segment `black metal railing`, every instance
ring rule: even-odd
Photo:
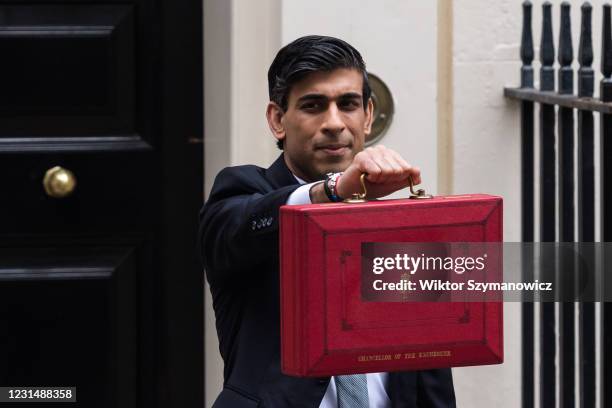
[[[612,217],[605,212],[612,204],[612,43],[611,8],[607,3],[603,8],[600,97],[594,98],[595,73],[592,67],[593,55],[591,22],[592,8],[588,2],[583,3],[578,54],[577,94],[574,94],[574,71],[571,66],[574,58],[571,36],[570,4],[564,1],[560,7],[560,24],[556,75],[558,82],[555,92],[554,50],[552,23],[552,5],[544,2],[540,51],[539,89],[534,88],[534,55],[531,22],[532,4],[527,0],[523,4],[523,24],[520,55],[522,62],[520,88],[504,88],[505,97],[521,100],[522,185],[522,241],[527,242],[594,242],[598,228],[602,242],[612,241]],[[540,407],[555,407],[558,401],[560,407],[595,407],[598,392],[602,407],[612,407],[612,303],[601,303],[601,321],[596,322],[595,303],[556,303],[522,304],[522,343],[523,349],[522,382],[522,407],[534,407],[537,388]],[[596,389],[598,373],[596,369],[596,341],[597,325],[601,336],[601,389]],[[534,103],[539,104],[539,158],[535,158]],[[594,113],[600,114],[600,158],[595,157]],[[539,237],[535,237],[535,181],[539,183]],[[535,367],[535,316],[539,315],[539,367]],[[601,180],[601,202],[595,202],[596,174]],[[596,206],[600,209],[601,226],[597,226],[595,219]],[[535,162],[541,167],[536,181]],[[575,115],[577,119],[577,134],[573,134]],[[576,311],[579,317],[577,328],[575,322]],[[579,383],[574,382],[577,369]],[[536,384],[536,368],[540,379]],[[579,364],[575,365],[576,352]]]

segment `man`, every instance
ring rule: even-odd
[[[213,407],[262,407],[455,407],[455,400],[450,369],[415,372],[385,373],[327,378],[297,378],[282,374],[280,368],[278,221],[279,206],[285,205],[337,201],[361,190],[359,179],[362,173],[367,173],[368,198],[382,197],[407,186],[409,177],[420,184],[420,170],[408,163],[396,152],[381,146],[364,149],[364,140],[371,130],[373,108],[364,63],[358,51],[344,41],[330,37],[308,36],[296,40],[279,51],[268,72],[270,101],[266,113],[269,126],[283,153],[267,170],[251,165],[225,168],[217,176],[208,200],[200,214],[200,245],[207,278],[211,288],[221,355],[224,361],[224,387]]]

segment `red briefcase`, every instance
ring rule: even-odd
[[[424,369],[457,366],[503,363],[503,305],[502,301],[404,302],[393,299],[389,301],[368,299],[362,284],[363,247],[385,243],[471,242],[500,242],[502,238],[502,198],[474,193],[475,195],[443,196],[420,200],[404,199],[372,201],[351,204],[341,203],[283,206],[280,211],[281,310],[281,337],[282,371],[289,375],[311,377],[358,373]]]

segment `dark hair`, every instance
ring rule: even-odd
[[[363,77],[363,83],[362,92],[364,109],[367,109],[367,103],[371,95],[371,90],[369,86],[365,64],[359,52],[349,44],[342,40],[333,37],[312,35],[299,38],[282,48],[277,54],[268,71],[268,78],[269,98],[286,112],[288,105],[288,97],[292,86],[310,73],[321,71],[330,71],[340,68],[354,68],[361,72]],[[279,140],[276,145],[282,150],[284,144]]]

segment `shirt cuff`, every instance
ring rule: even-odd
[[[310,188],[314,185],[321,182],[315,182],[313,183],[305,184],[301,186],[295,190],[290,195],[286,203],[288,205],[292,205],[311,204],[310,195]]]

